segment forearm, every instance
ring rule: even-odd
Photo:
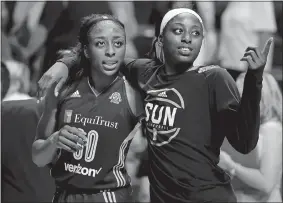
[[[37,166],[42,167],[43,167],[52,162],[57,156],[57,147],[54,141],[54,139],[56,139],[57,134],[54,134],[49,137],[49,138],[45,140],[41,139],[36,140],[33,144],[32,149],[32,157],[33,161]]]
[[[231,121],[236,125],[232,134],[233,142],[230,142],[233,147],[238,151],[242,153],[246,154],[253,150],[256,147],[259,135],[260,117],[260,106],[262,83],[262,73],[260,69],[257,73],[248,71],[245,77],[243,94],[241,100],[239,107],[235,116],[235,120]]]
[[[42,115],[39,121],[37,128],[37,138],[45,140],[45,139],[49,138],[50,135],[54,133],[55,129],[56,121],[56,117],[57,109],[50,110],[52,109],[44,107],[44,110]]]
[[[37,135],[32,147],[32,157],[33,161],[37,166],[42,167],[49,163],[51,163],[56,154],[57,148],[55,142],[57,138],[58,140],[58,132],[54,133],[55,129],[56,121],[56,117],[57,109],[50,110],[52,109],[50,106],[46,105],[45,107],[44,105],[44,110],[42,116],[39,121],[37,128]],[[47,103],[46,101],[43,103]]]
[[[234,167],[235,171],[234,177],[235,176],[239,179],[244,183],[251,187],[261,191],[265,193],[269,193],[270,190],[267,178],[262,174],[260,170],[251,168],[248,168],[236,163],[235,163]]]

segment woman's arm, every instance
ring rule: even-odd
[[[219,147],[226,136],[230,144],[239,152],[245,154],[250,152],[256,145],[258,140],[259,124],[259,107],[261,92],[261,84],[260,79],[257,80],[253,72],[250,71],[246,74],[244,92],[242,99],[240,101],[240,95],[235,82],[231,75],[225,69],[218,68],[211,71],[212,73],[208,76],[213,88],[210,90],[212,97],[212,104],[214,109],[212,116],[213,129],[219,138]]]
[[[247,62],[249,67],[244,82],[244,88],[241,100],[239,94],[236,84],[232,77],[228,73],[227,71],[219,71],[214,81],[216,110],[217,110],[217,125],[222,136],[226,136],[230,144],[240,153],[246,154],[255,148],[258,140],[260,120],[260,104],[262,84],[262,76],[266,62],[267,56],[272,42],[271,38],[266,44],[266,45],[261,53],[257,48],[247,48],[246,52],[242,60]]]
[[[249,168],[241,165],[232,161],[227,165],[230,165],[234,172],[234,176],[236,176],[243,182],[251,187],[261,191],[267,194],[270,194],[280,179],[282,172],[282,128],[279,123],[272,122],[268,122],[261,127],[260,133],[263,138],[263,145],[261,154],[260,167],[259,169]]]
[[[234,108],[230,105],[232,111],[235,110],[236,112],[227,113],[227,123],[227,127],[230,126],[231,128],[231,133],[227,133],[226,136],[230,144],[238,151],[245,154],[250,152],[256,147],[258,140],[260,121],[260,106],[262,83],[262,72],[260,71],[256,72],[248,71],[245,77],[244,86],[242,97],[239,103],[239,105]],[[233,82],[234,88],[237,88],[235,83]],[[237,91],[237,96],[239,97],[239,93]]]
[[[42,167],[52,162],[57,156],[57,150],[56,139],[58,139],[58,131],[54,133],[53,134],[54,131],[56,120],[55,121],[56,116],[56,110],[48,111],[45,110],[43,113],[41,118],[38,124],[37,131],[37,135],[35,140],[32,146],[32,157],[33,161],[37,166]]]
[[[37,166],[42,167],[52,162],[52,161],[56,156],[57,148],[57,144],[56,146],[55,141],[58,136],[58,132],[54,133],[55,129],[56,121],[56,115],[57,111],[58,99],[54,94],[54,88],[56,84],[55,82],[47,91],[46,94],[40,102],[39,106],[42,106],[42,113],[41,117],[37,126],[37,130],[35,140],[32,146],[32,157],[33,161]]]
[[[58,99],[54,93],[54,89],[57,83],[53,83],[51,87],[48,90],[46,95],[42,101],[43,105],[43,112],[38,124],[36,137],[32,147],[32,157],[33,161],[37,166],[42,167],[50,163],[59,157],[57,155],[58,149],[63,149],[70,152],[75,152],[82,148],[78,144],[84,145],[86,141],[85,133],[80,131],[76,128],[68,126],[64,126],[61,130],[55,132],[56,119]]]

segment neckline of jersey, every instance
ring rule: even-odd
[[[163,81],[169,81],[179,79],[180,77],[186,73],[191,72],[197,72],[200,67],[201,66],[194,66],[191,68],[182,73],[170,75],[167,75],[165,71],[165,65],[161,65],[163,66],[160,66],[156,73],[157,77]]]
[[[113,86],[114,83],[118,80],[119,76],[117,76],[110,84],[101,91],[99,93],[90,83],[90,79],[91,78],[87,77],[87,82],[89,87],[94,95],[97,97],[104,93],[105,92],[112,86]]]

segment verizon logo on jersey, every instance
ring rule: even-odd
[[[83,168],[80,164],[76,165],[65,163],[64,162],[65,167],[65,171],[68,171],[73,173],[80,174],[86,176],[90,176],[94,177],[99,174],[102,169],[102,167],[98,170],[84,167]]]

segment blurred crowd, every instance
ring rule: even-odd
[[[2,169],[2,197],[5,202],[13,201],[48,202],[52,199],[55,187],[47,168],[37,168],[31,159],[31,147],[35,135],[37,123],[41,114],[41,108],[37,103],[36,97],[38,81],[44,72],[60,57],[57,51],[68,49],[76,44],[81,18],[92,13],[106,13],[114,15],[125,24],[127,36],[127,48],[126,57],[134,58],[147,56],[153,41],[158,34],[161,21],[164,14],[172,8],[184,7],[196,10],[204,20],[205,29],[205,41],[196,65],[215,64],[228,69],[241,90],[243,79],[243,73],[247,68],[240,60],[247,46],[257,46],[262,48],[265,41],[272,35],[274,39],[274,43],[269,55],[263,85],[263,90],[261,107],[262,119],[266,119],[263,123],[269,122],[270,114],[276,114],[282,122],[282,15],[282,2],[225,2],[219,1],[215,2],[179,1],[130,1],[124,2],[114,1],[1,1],[1,106],[2,110],[1,123],[2,145],[1,149]],[[263,200],[261,197],[263,193],[270,193],[270,197],[281,196],[282,158],[278,151],[270,149],[276,148],[278,143],[282,147],[282,133],[279,139],[275,132],[271,131],[266,132],[265,126],[262,126],[260,143],[258,147],[249,155],[240,155],[233,151],[225,140],[221,154],[220,166],[228,170],[231,164],[237,164],[246,168],[241,171],[255,170],[255,173],[250,173],[233,174],[233,185],[236,189],[238,200],[247,201],[272,201],[272,198]],[[149,183],[147,179],[146,164],[146,152],[142,147],[139,149],[140,140],[132,143],[127,160],[128,171],[131,176],[137,202],[149,202]],[[270,159],[279,160],[273,166],[274,171],[264,171],[264,164],[269,164]],[[260,178],[269,187],[260,187]],[[248,174],[254,178],[258,181],[248,180]],[[253,175],[257,172],[268,176],[261,176]],[[274,139],[269,138],[274,134]]]

